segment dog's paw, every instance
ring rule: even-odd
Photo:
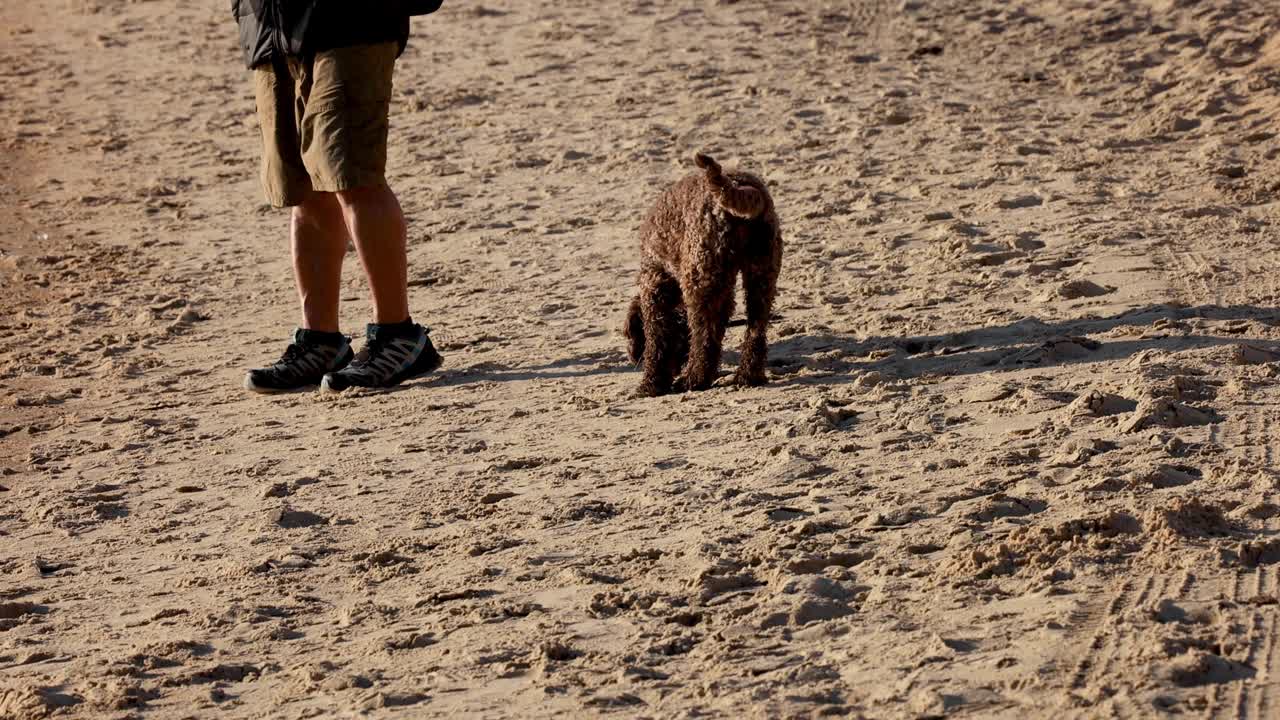
[[[685,376],[682,376],[673,383],[673,389],[678,392],[696,392],[708,390],[715,386],[717,379],[714,377],[695,377],[691,379]]]
[[[767,376],[763,373],[758,374],[746,373],[740,371],[733,374],[730,379],[730,384],[740,387],[754,387],[768,384],[769,380]]]
[[[661,389],[650,383],[643,383],[629,394],[629,399],[639,399],[655,397],[665,394]]]

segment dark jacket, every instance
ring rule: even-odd
[[[231,6],[239,27],[240,40],[246,63],[251,68],[283,55],[304,55],[335,48],[392,41],[398,42],[402,51],[409,36],[409,16],[431,13],[441,5],[440,0],[231,0]]]

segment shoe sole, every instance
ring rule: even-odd
[[[319,381],[290,388],[275,388],[260,386],[253,382],[251,374],[246,373],[243,384],[245,390],[258,394],[270,395],[303,392],[316,388],[322,383]],[[345,356],[340,358],[340,366],[331,372],[337,372],[349,365],[354,356],[349,345],[345,349]]]
[[[317,383],[314,383],[293,388],[274,388],[259,386],[252,381],[252,378],[246,375],[243,384],[244,389],[257,394],[270,395],[285,394],[303,392],[317,387]]]
[[[359,386],[353,385],[346,388],[336,389],[330,385],[330,377],[332,373],[328,373],[321,379],[320,390],[331,393],[341,393],[348,389],[357,388],[371,390],[387,389],[398,386],[407,381],[437,370],[443,365],[443,357],[436,351],[434,361],[427,366],[399,376],[395,376],[391,382],[386,385],[378,386]]]

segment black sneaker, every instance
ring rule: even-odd
[[[326,373],[344,368],[353,360],[353,353],[349,339],[340,333],[325,333],[300,328],[295,331],[294,339],[277,363],[269,367],[249,370],[245,376],[244,387],[250,391],[262,393],[285,392],[319,384]]]
[[[369,324],[366,331],[367,343],[348,367],[325,374],[321,388],[338,393],[351,387],[374,388],[387,388],[437,369],[443,361],[431,342],[428,329],[407,321],[396,325]]]

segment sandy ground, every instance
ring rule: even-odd
[[[582,717],[1280,717],[1280,363],[1280,205],[1280,19],[1246,0],[612,1],[452,3],[417,27],[396,76],[391,179],[410,215],[412,304],[447,356],[441,374],[386,394],[251,396],[239,388],[243,369],[275,359],[296,320],[282,214],[261,204],[253,98],[224,1],[20,0],[0,6],[0,718]],[[768,387],[636,400],[618,329],[633,284],[638,220],[657,190],[683,173],[698,148],[760,172],[772,183],[787,241]],[[345,277],[344,327],[358,334],[369,308],[356,262]]]

